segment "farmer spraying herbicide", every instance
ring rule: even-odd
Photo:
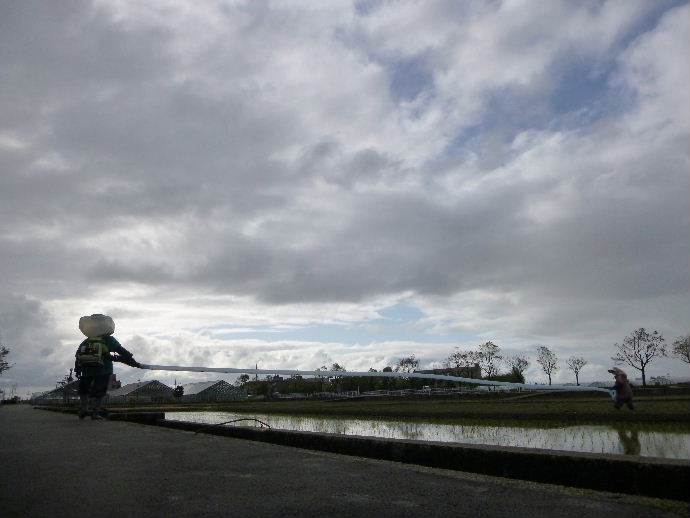
[[[114,323],[111,317],[100,314],[81,317],[79,321],[79,327],[81,332],[88,337],[79,346],[75,355],[75,372],[79,381],[78,391],[80,398],[80,405],[79,418],[83,419],[90,413],[93,420],[103,419],[102,415],[103,411],[102,404],[103,399],[106,394],[110,377],[113,373],[113,360],[119,361],[134,367],[140,366],[134,359],[132,354],[123,347],[112,335],[114,331]],[[117,353],[118,356],[111,357],[110,353]]]
[[[412,378],[430,379],[477,385],[494,386],[517,389],[563,391],[611,392],[609,390],[596,387],[555,385],[530,385],[523,383],[479,379],[424,372],[395,372],[315,371],[284,369],[245,369],[232,367],[179,366],[139,364],[133,357],[112,335],[114,331],[114,323],[111,317],[99,313],[80,318],[79,329],[88,337],[79,346],[76,354],[75,371],[79,380],[79,392],[81,404],[79,415],[81,420],[90,413],[93,419],[102,419],[102,402],[107,390],[110,377],[113,372],[113,361],[121,362],[133,367],[149,370],[176,371],[234,374],[267,374],[313,376]],[[118,355],[111,356],[111,352]]]
[[[615,376],[615,385],[611,389],[615,392],[614,407],[619,410],[624,404],[631,410],[634,410],[634,407],[632,394],[632,390],[627,377],[627,374],[619,368],[615,367],[607,371]]]

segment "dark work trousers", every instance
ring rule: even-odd
[[[104,375],[88,376],[82,376],[79,380],[79,384],[78,393],[81,395],[86,395],[95,398],[103,398],[107,392],[110,376],[110,374],[102,374]]]
[[[630,410],[634,410],[634,405],[632,399],[626,399],[616,398],[614,405],[615,409],[619,409],[624,405],[626,405]]]

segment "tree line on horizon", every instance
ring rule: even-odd
[[[655,330],[649,333],[645,328],[641,327],[636,329],[621,341],[614,344],[616,350],[612,360],[619,364],[626,364],[641,372],[643,386],[646,386],[646,375],[648,365],[657,358],[671,356],[690,365],[690,334],[679,337],[673,342],[670,354],[667,349],[666,342],[661,332]],[[516,381],[524,384],[524,373],[530,364],[530,357],[519,354],[505,357],[501,353],[501,348],[490,340],[479,345],[476,350],[462,350],[458,348],[443,361],[444,367],[458,372],[469,371],[476,365],[480,367],[483,379],[499,381]],[[551,385],[552,375],[560,369],[557,354],[547,346],[537,346],[535,361],[547,376]],[[414,372],[419,366],[419,359],[413,354],[399,359],[394,366],[385,366],[382,372]],[[577,385],[579,385],[579,373],[589,362],[582,356],[571,356],[565,362],[568,369],[574,373]],[[8,360],[10,351],[0,338],[0,375],[12,367]],[[325,365],[315,370],[328,371],[346,371],[344,367],[335,362],[330,368]],[[243,375],[238,378],[239,384],[244,384],[251,380],[248,375]],[[500,370],[502,365],[509,366],[510,372],[501,374]],[[370,372],[376,372],[376,369],[370,368]]]
[[[646,380],[647,368],[650,363],[657,358],[670,356],[690,365],[690,335],[678,337],[673,343],[670,355],[667,349],[666,342],[661,332],[655,330],[649,333],[645,328],[641,327],[634,330],[621,341],[614,344],[615,352],[611,359],[618,364],[625,364],[641,372],[643,386],[647,385]],[[445,360],[446,365],[466,366],[470,362],[478,363],[489,380],[496,374],[498,366],[502,360],[514,371],[523,375],[530,363],[529,357],[522,355],[503,357],[498,346],[490,341],[480,345],[476,351],[463,351],[458,349]],[[547,376],[551,386],[552,375],[560,369],[558,357],[555,352],[546,346],[539,345],[536,351],[536,362]],[[574,355],[565,360],[566,367],[573,372],[575,376],[576,384],[579,385],[579,372],[590,362],[583,357]]]
[[[614,344],[615,352],[611,359],[618,364],[625,364],[641,372],[643,386],[647,385],[646,380],[647,366],[657,358],[670,356],[690,365],[690,335],[678,337],[673,343],[670,355],[666,346],[666,342],[661,332],[655,330],[649,333],[645,328],[641,327],[636,329],[621,341]],[[502,356],[499,347],[489,340],[478,346],[477,350],[462,350],[458,349],[443,361],[445,365],[457,367],[466,367],[474,363],[479,364],[486,380],[495,377],[502,361],[514,372],[524,379],[524,373],[530,364],[530,357],[520,354],[507,357]],[[560,369],[558,357],[554,351],[547,346],[539,345],[536,350],[536,362],[547,376],[551,386],[552,375]],[[590,362],[583,357],[574,355],[565,360],[566,367],[574,373],[576,384],[579,385],[579,372]]]
[[[524,373],[531,364],[531,358],[523,353],[504,357],[500,347],[490,340],[470,350],[456,348],[442,363],[445,370],[459,376],[472,377],[478,365],[482,379],[497,381],[525,382]],[[642,385],[646,386],[647,367],[655,358],[671,356],[690,365],[690,334],[676,338],[669,355],[662,333],[656,330],[649,332],[643,327],[636,329],[621,341],[614,344],[615,352],[611,359],[618,364],[625,364],[641,372]],[[338,380],[337,387],[344,390],[365,385],[368,389],[383,388],[411,388],[428,382],[423,380],[398,380],[372,381],[372,378],[336,378]],[[559,359],[555,351],[543,344],[536,347],[535,361],[548,378],[548,384],[552,385],[552,377],[560,368]],[[412,372],[418,369],[420,362],[415,353],[398,359],[395,365],[383,367],[382,372]],[[565,360],[566,368],[574,373],[576,385],[580,385],[579,376],[581,370],[590,362],[582,356],[573,355]],[[329,367],[325,365],[315,370],[334,372],[346,371],[345,367],[336,362]],[[238,380],[238,384],[244,385],[252,379],[247,375],[242,375]],[[265,381],[278,380],[273,376],[268,376]],[[502,372],[501,367],[508,367],[509,372]],[[293,376],[293,381],[297,379],[302,380],[302,376]],[[368,371],[377,372],[373,367]],[[306,387],[300,383],[302,390]]]

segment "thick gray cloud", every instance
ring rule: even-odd
[[[2,386],[53,386],[59,373],[65,375],[74,363],[72,348],[61,345],[51,316],[39,302],[22,296],[15,296],[4,293],[0,300],[0,337],[2,344],[10,350],[10,354],[7,358],[12,367],[4,373],[0,381]],[[24,392],[19,395],[25,396]]]
[[[684,3],[552,2],[537,9],[528,2],[467,3],[441,2],[388,5],[228,3],[190,7],[177,2],[5,3],[0,8],[0,253],[1,295],[25,315],[51,313],[57,339],[71,344],[76,317],[94,310],[122,309],[123,321],[133,323],[162,303],[172,316],[196,300],[198,324],[158,318],[138,344],[208,326],[237,325],[287,326],[332,322],[327,313],[339,306],[337,321],[354,323],[370,318],[376,309],[403,299],[422,308],[426,317],[417,324],[436,336],[456,330],[478,338],[493,333],[517,348],[545,341],[567,349],[573,337],[602,337],[587,349],[604,361],[601,345],[639,325],[661,328],[672,336],[688,331],[685,316],[690,308],[689,100],[687,59],[688,7]],[[336,345],[323,338],[323,347],[304,345],[303,362]],[[221,298],[222,312],[208,307]],[[232,307],[239,300],[252,311]]]

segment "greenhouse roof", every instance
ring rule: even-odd
[[[108,395],[112,397],[122,396],[126,396],[139,389],[145,386],[152,384],[159,384],[163,388],[170,388],[165,385],[161,383],[156,380],[148,380],[150,381],[145,381],[128,384],[118,389],[113,390],[108,392]]]
[[[212,381],[198,382],[186,384],[183,385],[183,395],[194,395],[204,391],[216,385],[220,385],[228,383],[223,380]]]

